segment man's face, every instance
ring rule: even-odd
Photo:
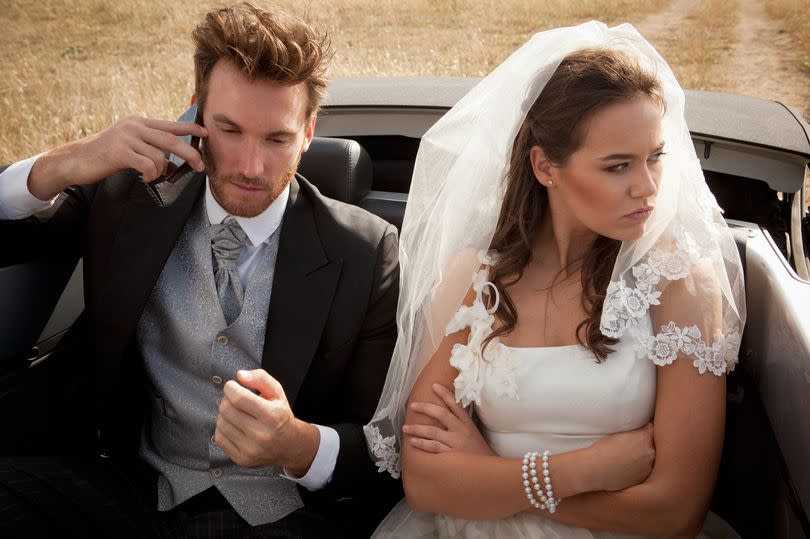
[[[305,83],[287,86],[266,80],[249,80],[228,60],[220,60],[214,66],[210,75],[208,91],[203,113],[203,121],[209,136],[202,142],[202,153],[214,197],[229,214],[242,217],[254,217],[264,211],[279,195],[293,178],[302,154],[309,146],[313,133],[316,118],[306,119],[307,95]]]

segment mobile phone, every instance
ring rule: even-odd
[[[192,166],[176,155],[170,153],[166,156],[168,161],[164,174],[153,181],[145,184],[147,191],[158,205],[163,206],[167,204],[165,189],[162,189],[162,185],[166,183],[173,184],[188,173],[193,171]],[[197,106],[194,102],[177,120],[188,122],[193,121],[199,125],[203,124]],[[199,137],[188,135],[178,137],[184,142],[188,144],[198,151],[200,147],[200,142]]]
[[[167,154],[167,160],[168,160],[166,169],[163,175],[151,183],[159,183],[166,182],[173,183],[192,169],[191,165],[175,154]],[[199,125],[202,125],[202,120],[198,110],[197,104],[193,103],[178,119],[178,121],[185,122],[193,121]],[[198,136],[185,135],[178,138],[191,146],[199,152],[200,140]]]

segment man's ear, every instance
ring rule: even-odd
[[[316,125],[317,118],[317,114],[313,114],[312,118],[307,122],[307,126],[305,128],[305,139],[303,143],[302,149],[302,153],[307,151],[309,147],[314,134],[314,130]]]
[[[541,147],[537,146],[533,146],[530,151],[530,160],[535,177],[540,183],[547,187],[553,184],[557,174],[557,167],[550,161]]]

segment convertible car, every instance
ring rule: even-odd
[[[686,118],[707,180],[727,218],[745,266],[748,318],[737,368],[728,378],[725,444],[712,510],[727,520],[743,538],[810,538],[810,250],[810,226],[806,177],[810,155],[810,126],[798,110],[777,102],[714,92],[688,91]],[[415,156],[423,133],[479,81],[473,78],[336,79],[317,124],[316,138],[298,170],[328,196],[366,208],[399,227],[404,214]],[[81,264],[60,265],[44,262],[33,248],[28,261],[0,264],[0,304],[3,313],[0,334],[0,374],[8,382],[27,369],[48,369],[48,356],[58,347],[83,307]],[[32,405],[15,411],[3,431],[27,433],[34,421],[50,422],[57,433],[70,433],[59,421],[59,409]],[[0,385],[0,409],[16,401],[14,383]],[[43,442],[33,431],[16,449],[35,452]],[[191,108],[181,118],[194,119],[195,111]]]

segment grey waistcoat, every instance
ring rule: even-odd
[[[216,291],[204,198],[200,197],[162,271],[138,324],[137,339],[149,381],[147,397],[152,405],[141,436],[140,455],[160,473],[158,484],[158,509],[165,512],[211,486],[216,486],[236,511],[252,526],[275,521],[303,506],[295,484],[279,475],[283,471],[277,467],[248,469],[235,465],[213,441],[219,400],[222,396],[224,383],[235,378],[236,370],[260,368],[280,230],[280,226],[264,245],[259,262],[246,284],[244,305],[241,315],[227,328]]]

